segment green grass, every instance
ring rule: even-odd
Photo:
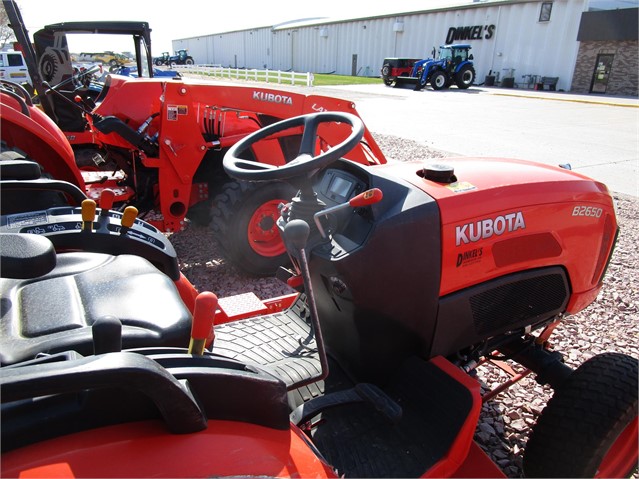
[[[376,84],[381,82],[381,78],[362,77],[328,74],[314,74],[313,86],[343,85],[358,84]]]

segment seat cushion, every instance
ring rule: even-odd
[[[114,316],[122,322],[122,348],[161,346],[188,346],[191,322],[191,314],[182,301],[173,282],[144,258],[130,255],[115,256],[97,253],[72,252],[57,254],[57,266],[49,274],[33,279],[0,279],[0,363],[4,365],[32,358],[37,354],[74,350],[84,355],[93,354],[92,325],[97,319],[106,316]]]

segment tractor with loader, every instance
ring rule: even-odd
[[[441,90],[454,85],[461,89],[466,89],[473,85],[476,77],[476,73],[472,61],[474,56],[469,53],[471,46],[467,44],[440,45],[438,58],[435,58],[433,48],[433,58],[424,59],[406,58],[386,58],[383,63],[381,74],[383,82],[388,86],[399,86],[405,84],[414,85],[415,90],[421,90],[429,84],[435,90]]]
[[[263,300],[251,292],[219,299],[214,292],[197,291],[180,270],[178,256],[166,235],[140,217],[134,207],[113,211],[116,192],[106,188],[92,199],[76,184],[80,179],[71,147],[56,124],[31,103],[27,93],[6,83],[0,91],[3,149],[0,159],[0,292],[3,304],[0,325],[1,444],[3,477],[505,477],[473,439],[483,402],[502,387],[483,395],[474,371],[487,361],[506,360],[518,363],[555,392],[533,429],[524,455],[524,470],[529,477],[626,477],[637,467],[637,358],[611,351],[596,355],[575,369],[566,365],[550,338],[565,316],[581,311],[598,298],[619,229],[612,199],[605,185],[573,171],[526,161],[497,158],[453,158],[369,165],[350,155],[366,142],[366,127],[357,115],[340,111],[309,112],[256,128],[228,147],[222,163],[228,177],[256,186],[286,184],[292,195],[281,204],[275,223],[292,264],[277,275],[296,292]],[[131,117],[129,130],[106,113],[95,120],[101,133],[118,135],[123,148],[152,152],[154,129],[134,136],[139,119]],[[198,89],[179,81],[156,92],[181,101],[169,115],[187,115]],[[191,147],[190,143],[158,143],[168,156]],[[212,120],[217,131],[215,112],[199,110],[200,119]],[[256,159],[255,151],[280,160],[269,164]],[[141,81],[126,85],[159,88]],[[150,153],[145,162],[163,161]],[[173,122],[164,110],[161,121]],[[181,200],[179,188],[171,201]]]

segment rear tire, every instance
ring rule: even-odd
[[[604,353],[588,360],[575,370],[556,391],[534,426],[526,448],[523,465],[527,477],[628,477],[637,467],[637,457],[638,360],[629,356],[616,353]]]
[[[455,83],[459,89],[467,89],[473,84],[476,77],[474,67],[468,64],[463,67],[455,75]]]
[[[211,226],[219,243],[225,251],[231,261],[247,273],[258,276],[269,276],[274,274],[280,266],[288,264],[288,256],[276,225],[279,214],[277,204],[284,202],[289,202],[295,193],[294,189],[286,183],[274,182],[260,184],[232,181],[224,185],[221,193],[214,198],[211,211]]]

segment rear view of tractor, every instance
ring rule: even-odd
[[[471,46],[467,44],[441,45],[439,52],[439,57],[419,60],[406,58],[385,58],[382,70],[382,77],[385,84],[389,86],[397,86],[403,84],[415,84],[415,90],[420,90],[429,84],[435,90],[441,90],[454,85],[461,89],[467,89],[475,82],[476,74],[472,61],[474,56],[469,53]]]

